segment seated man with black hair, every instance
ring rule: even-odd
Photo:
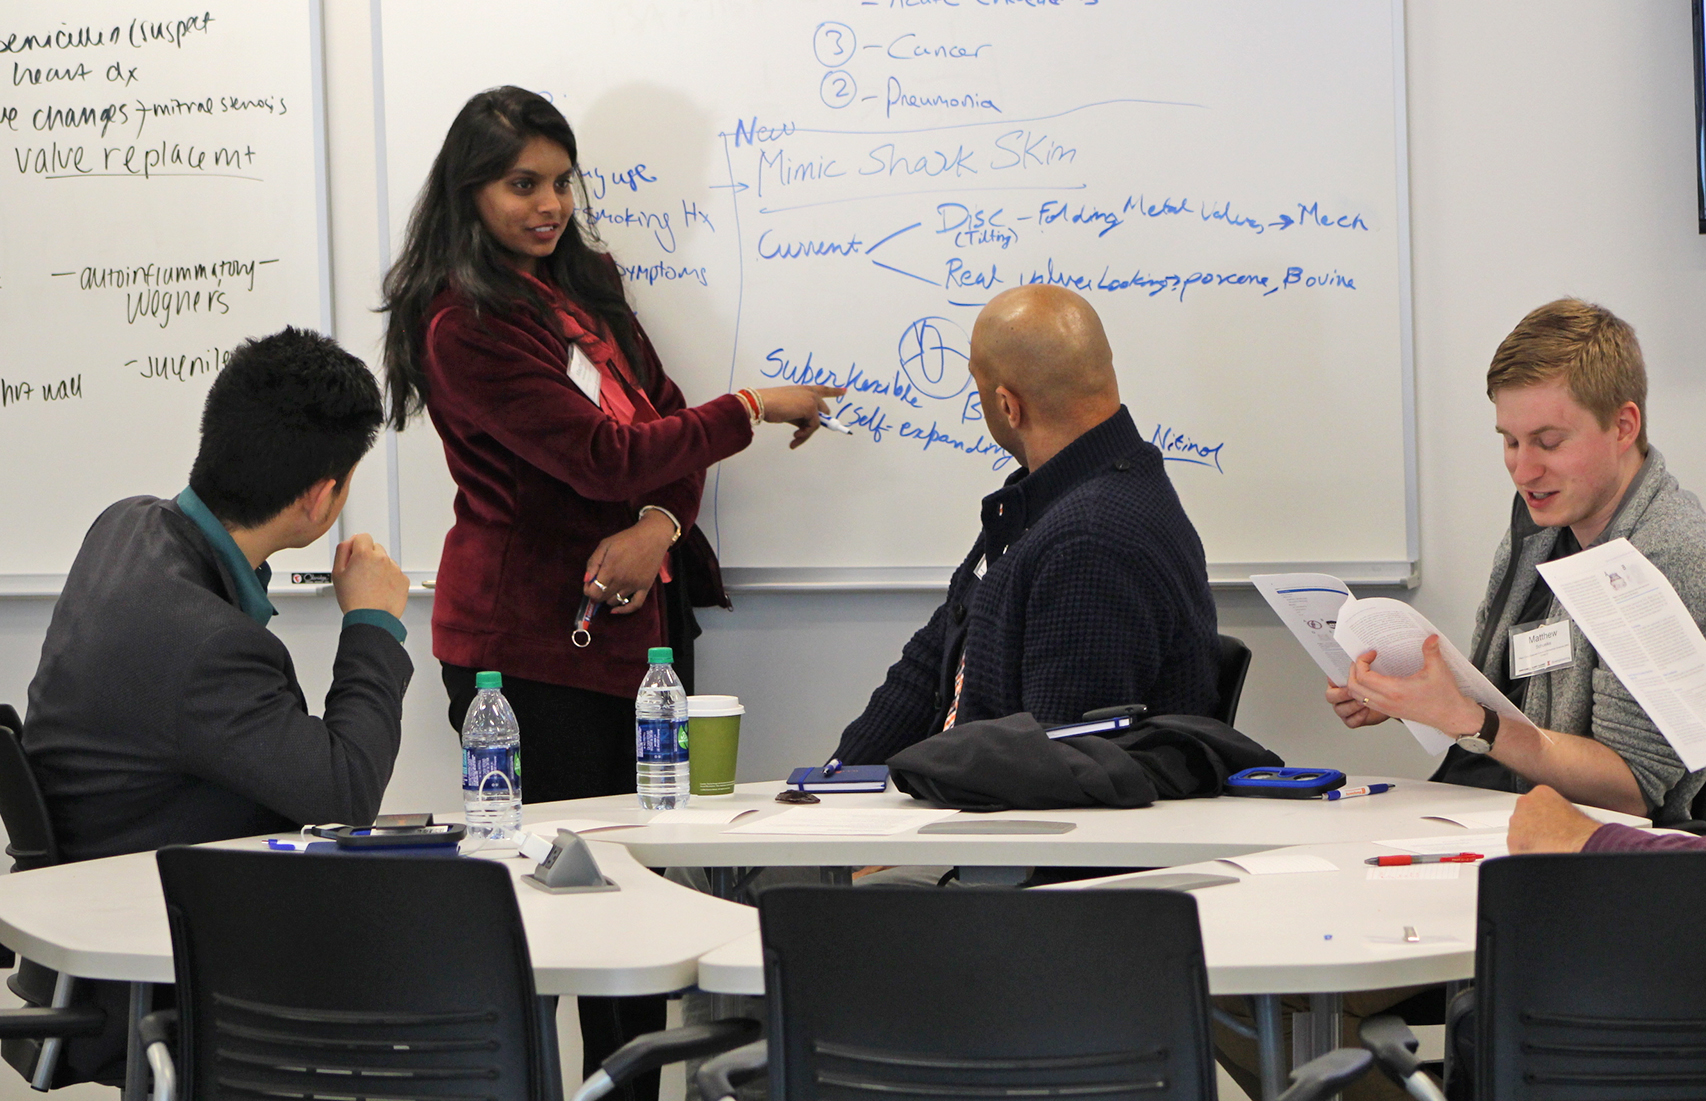
[[[310,545],[330,529],[344,505],[354,467],[371,446],[384,416],[380,392],[369,369],[327,337],[290,328],[240,346],[209,388],[190,485],[173,500],[137,496],[111,505],[90,527],[55,608],[29,695],[23,742],[43,792],[64,859],[77,860],[298,828],[316,822],[368,823],[377,811],[399,748],[402,701],[413,667],[401,643],[408,580],[366,533],[340,543],[331,576],[344,619],[323,719],[310,715],[286,646],[269,631],[268,557],[280,549]]]

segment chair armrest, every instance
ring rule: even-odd
[[[639,1076],[668,1064],[716,1055],[749,1042],[761,1034],[762,1027],[758,1021],[745,1018],[727,1018],[719,1020],[649,1033],[635,1038],[604,1060],[599,1071],[588,1078],[574,1095],[573,1101],[592,1101]]]
[[[1318,1057],[1295,1069],[1291,1075],[1292,1086],[1279,1096],[1278,1101],[1316,1101],[1339,1093],[1347,1085],[1364,1075],[1373,1065],[1373,1057],[1368,1051],[1354,1048],[1339,1048]]]
[[[164,1043],[171,1047],[174,1043],[179,1019],[178,1009],[167,1009],[152,1012],[144,1016],[138,1023],[138,1033],[144,1049],[154,1043]]]
[[[695,1079],[702,1101],[725,1101],[733,1096],[737,1087],[764,1075],[768,1069],[768,1052],[766,1039],[730,1051],[706,1062],[699,1069]]]
[[[89,1036],[99,1034],[106,1023],[106,1014],[103,1010],[89,1006],[74,1006],[62,1008],[31,1007],[0,1010],[0,1039],[44,1039],[58,1037]]]
[[[1406,1022],[1396,1015],[1386,1014],[1365,1019],[1359,1030],[1359,1039],[1365,1049],[1371,1052],[1382,1070],[1396,1083],[1401,1086],[1420,1068],[1420,1061],[1416,1054],[1420,1043]]]
[[[174,1101],[176,1094],[176,1074],[172,1051],[179,1018],[178,1009],[166,1009],[147,1014],[138,1023],[138,1034],[154,1079],[152,1101]]]

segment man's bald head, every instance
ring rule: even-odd
[[[1081,296],[1065,288],[1036,284],[1011,289],[996,296],[983,309],[975,324],[971,341],[971,354],[982,390],[1003,387],[1022,397],[1040,420],[1064,424],[1100,422],[1118,408],[1119,400],[1110,347],[1097,313]]]

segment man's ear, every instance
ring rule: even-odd
[[[1004,386],[997,386],[995,393],[999,406],[999,413],[1014,430],[1020,429],[1025,420],[1025,409],[1021,397]]]
[[[313,527],[329,523],[331,510],[336,507],[339,487],[336,479],[326,478],[313,483],[298,500],[306,519]]]
[[[1614,415],[1613,424],[1617,431],[1619,443],[1623,449],[1633,445],[1634,441],[1638,438],[1642,420],[1640,408],[1633,402],[1625,402]]]

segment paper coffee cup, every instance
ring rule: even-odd
[[[688,735],[691,795],[697,798],[713,798],[734,794],[740,723],[745,710],[738,697],[730,695],[697,695],[688,697],[689,724]]]

